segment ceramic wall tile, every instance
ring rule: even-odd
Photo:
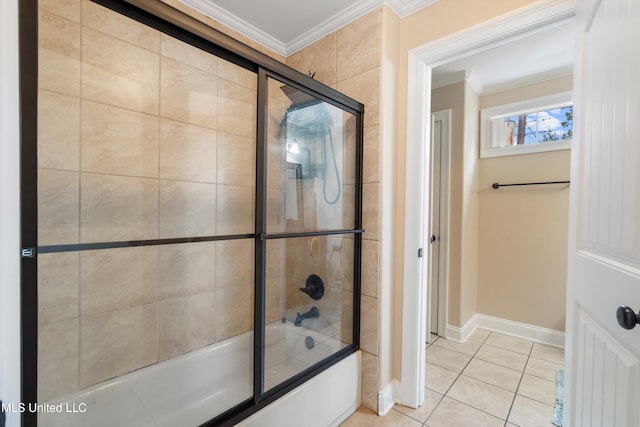
[[[361,295],[361,310],[360,314],[361,318],[360,335],[360,345],[363,350],[374,355],[378,355],[378,331],[377,327],[378,313],[378,299],[365,295]]]
[[[177,39],[171,36],[165,34],[161,34],[161,54],[166,57],[171,58],[177,62],[197,68],[209,74],[218,75],[218,62],[221,60],[209,53]]]
[[[159,91],[160,85],[158,69],[159,59],[158,54],[123,41],[116,38],[88,28],[84,28],[82,39],[82,98],[150,114],[158,114]]]
[[[159,302],[159,360],[165,360],[205,346],[215,342],[215,292],[208,292]]]
[[[338,82],[357,76],[381,65],[381,54],[382,8],[376,8],[376,9],[337,31],[336,35],[337,39],[337,57],[336,64]]]
[[[336,130],[333,131],[333,140],[335,144],[341,138],[343,147],[341,155],[343,159],[343,164],[341,168],[342,172],[341,174],[342,178],[341,180],[343,184],[355,184],[355,180],[356,172],[355,174],[356,162],[356,134],[355,129],[342,129],[338,134]]]
[[[216,332],[216,341],[220,341],[248,331],[253,329],[254,316],[253,303],[254,289],[253,284],[249,284],[241,285],[239,284],[234,286],[222,289],[216,290],[215,316]]]
[[[364,129],[364,133],[363,168],[363,182],[365,183],[380,182],[379,169],[380,160],[379,156],[380,144],[379,126],[370,126]]]
[[[210,236],[215,234],[216,212],[216,184],[161,180],[160,184],[159,201],[159,235],[163,238],[198,236]]]
[[[45,245],[77,243],[79,238],[79,226],[78,207],[80,194],[79,189],[79,173],[53,170],[41,169],[38,173],[38,245]]]
[[[257,73],[245,69],[237,65],[223,59],[218,59],[218,76],[223,79],[243,86],[248,88],[255,92],[257,89]]]
[[[201,242],[195,243],[168,245],[163,245],[158,248],[159,256],[159,268],[158,297],[161,301],[173,298],[207,292],[215,290],[216,279],[215,281],[216,259],[215,242]]]
[[[158,184],[156,180],[150,179],[107,175],[83,174],[81,178],[81,202],[80,206],[81,224],[81,242],[121,241],[126,240],[152,239],[158,237]]]
[[[158,177],[159,128],[159,117],[89,101],[82,101],[82,150],[81,163],[83,172],[146,177]]]
[[[285,279],[284,277],[272,277],[267,279],[266,284],[265,307],[265,319],[267,325],[280,320],[284,311]]]
[[[79,171],[80,135],[80,102],[78,98],[41,90],[38,95],[38,166],[42,168],[59,169],[74,171]]]
[[[295,309],[307,303],[307,297],[299,289],[304,287],[305,281],[297,277],[292,277],[288,275],[285,278],[285,296],[284,307],[285,311]]]
[[[145,305],[83,317],[80,326],[80,360],[79,377],[80,387],[85,387],[157,362],[158,358],[158,311],[157,304]]]
[[[161,119],[160,128],[160,177],[166,179],[189,181],[207,182],[212,183],[216,182],[218,133],[211,129],[170,120]]]
[[[80,0],[39,0],[38,3],[39,10],[44,10],[51,13],[74,22],[80,22]]]
[[[287,65],[306,75],[310,73],[314,75],[313,78],[327,85],[331,85],[337,83],[336,66],[336,32],[328,35],[288,57],[286,60]]]
[[[38,254],[38,320],[39,324],[49,323],[66,319],[79,317],[79,252],[65,252],[64,253]]]
[[[267,229],[269,233],[273,233],[289,231],[298,231],[302,230],[303,222],[298,218],[302,218],[299,206],[299,198],[297,195],[297,180],[287,180],[285,188],[279,187],[269,187],[267,190],[267,204],[266,208],[267,222]],[[283,198],[293,198],[294,191],[296,195],[295,203],[291,204],[287,210],[287,204],[283,203]]]
[[[38,334],[38,402],[44,402],[54,398],[61,397],[78,389],[78,356],[79,346],[78,317],[44,324],[39,327]]]
[[[253,239],[240,239],[234,240],[220,241],[216,242],[216,270],[215,274],[217,290],[243,284],[253,283],[254,279],[254,243]]]
[[[286,241],[282,239],[272,239],[267,242],[266,269],[266,277],[271,278],[282,277],[286,275],[286,266],[285,262],[286,246]]]
[[[42,9],[39,14],[38,45],[38,78],[39,88],[58,93],[79,96],[80,74],[80,25],[74,22]]]
[[[160,47],[160,32],[150,27],[100,5],[87,0],[82,0],[82,25],[128,42],[151,51],[158,52]]]
[[[380,124],[380,68],[375,68],[356,76],[338,82],[337,86],[337,90],[364,104],[366,111],[364,115],[364,128]]]
[[[255,139],[256,135],[257,94],[255,90],[246,87],[221,78],[218,81],[218,129],[225,132],[249,138]]]
[[[379,245],[377,241],[367,240],[362,240],[362,270],[361,274],[362,286],[362,294],[378,298],[379,265],[379,251],[378,249]]]
[[[218,138],[217,153],[218,159],[225,159],[219,163],[217,170],[217,182],[223,184],[246,186],[251,186],[255,187],[256,181],[255,169],[256,161],[256,142],[254,138],[248,138],[227,133],[219,132]]]
[[[209,128],[216,129],[218,124],[217,87],[217,79],[215,75],[163,56],[161,60],[161,101],[160,112],[162,117]]]
[[[340,333],[337,338],[344,343],[353,344],[353,300],[354,296],[352,291],[342,291],[341,295],[340,318]]]
[[[138,247],[83,251],[80,256],[81,314],[84,316],[157,302],[158,294],[158,248],[153,246],[147,247]]]
[[[217,184],[217,200],[216,231],[217,235],[224,235],[253,233],[255,229],[255,187],[224,185]]]
[[[378,240],[379,216],[379,184],[375,183],[371,183],[369,184],[363,184],[363,211],[362,215],[363,227],[365,231],[363,235],[363,239],[372,240]]]
[[[376,413],[378,410],[378,381],[377,377],[378,367],[378,357],[363,350],[362,355],[362,405]]]

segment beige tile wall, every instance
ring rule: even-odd
[[[256,75],[85,0],[41,0],[39,42],[39,244],[46,245],[254,232]],[[157,362],[164,360],[253,329],[253,240],[224,241],[47,254],[39,255],[39,400],[44,401]],[[270,318],[278,318],[279,291],[267,294],[274,303]],[[274,283],[283,283],[283,272],[271,267]]]
[[[378,297],[379,277],[378,272],[379,218],[378,214],[380,183],[379,171],[380,133],[380,99],[382,52],[382,8],[378,8],[346,26],[287,58],[287,64],[303,73],[316,72],[316,79],[363,103],[365,107],[364,129],[363,182],[363,227],[366,231],[363,235],[362,260],[362,294],[360,344],[363,351],[363,365],[362,404],[377,412],[378,376]]]
[[[40,244],[53,244],[253,232],[254,221],[256,76],[85,0],[41,0],[40,31],[39,156]],[[41,344],[39,391],[43,401],[247,331],[252,327],[253,264],[237,260],[253,259],[253,242],[235,241],[47,255],[41,257],[39,283]],[[339,311],[342,321],[335,336],[350,343],[353,282],[353,239],[330,237],[321,239],[317,257],[309,256],[302,238],[287,242],[269,241],[267,275],[267,322],[277,321],[290,304],[305,304],[309,298],[298,290],[311,272],[325,277],[326,295],[320,303],[322,312]],[[323,39],[305,60],[324,58],[316,78],[336,88],[339,83],[352,90],[354,98],[367,100],[367,108],[375,108],[377,90],[372,94],[369,85],[380,79],[375,50],[380,38],[375,12],[341,32]],[[282,210],[285,150],[276,135],[287,104],[277,81],[270,86],[270,127],[274,133],[269,149],[269,231],[290,229]],[[166,2],[279,60],[277,55],[177,2]],[[366,240],[377,243],[377,218],[371,218],[378,188],[369,189]],[[343,171],[343,200],[353,200],[355,176],[350,169]],[[365,182],[377,182],[377,156],[365,155]],[[363,345],[368,342],[371,362],[377,364],[373,327],[363,327]],[[370,153],[376,148],[377,125],[369,119],[364,137]],[[353,204],[342,203],[342,217],[352,222]],[[347,53],[360,43],[363,49],[354,60]],[[346,142],[350,153],[356,135],[348,132]],[[338,161],[353,165],[354,158],[346,157]]]

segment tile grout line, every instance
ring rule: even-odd
[[[445,397],[448,397],[453,400],[458,401],[448,396],[446,396],[456,382],[460,377],[462,373],[475,357],[488,338],[493,332],[489,332],[489,334],[483,339],[478,348],[473,354],[469,360],[464,366],[458,374],[454,380],[444,393],[438,402],[422,424],[423,427],[427,427],[427,422],[436,410]],[[438,337],[430,346],[434,344],[441,338],[446,339],[442,337]],[[474,409],[478,409],[473,407],[462,402],[459,402]],[[455,351],[454,349],[450,351]],[[464,354],[463,352],[459,354]]]
[[[533,348],[533,342],[528,353],[526,361],[521,374],[520,379],[516,388],[513,399],[506,417],[504,426],[507,427],[508,421],[514,406],[515,400],[518,395],[518,392],[520,388],[527,367],[530,359]]]

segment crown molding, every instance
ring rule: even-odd
[[[409,54],[422,62],[434,67],[450,61],[454,57],[459,58],[481,52],[501,44],[507,43],[511,40],[523,37],[524,33],[549,25],[558,25],[571,19],[575,16],[576,0],[539,0],[529,5],[453,34],[441,38],[425,45],[412,49]],[[488,32],[486,28],[492,28]]]
[[[437,2],[439,0],[385,0],[381,3],[386,5],[401,19],[406,17],[420,10]]]
[[[286,56],[287,48],[285,44],[261,30],[216,5],[205,0],[178,0],[183,3],[249,38],[254,41],[270,49],[283,56]]]
[[[355,2],[346,9],[324,21],[288,43],[284,43],[220,7],[205,0],[180,0],[181,2],[206,15],[262,45],[285,57],[289,56],[345,26],[378,7],[386,5],[400,18],[404,18],[438,1],[439,0],[360,0]]]

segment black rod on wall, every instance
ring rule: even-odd
[[[541,182],[521,183],[501,184],[497,183],[497,182],[492,184],[492,188],[495,189],[499,189],[500,187],[519,186],[541,185],[560,184],[570,184],[570,181],[566,180],[568,181],[553,181]]]

